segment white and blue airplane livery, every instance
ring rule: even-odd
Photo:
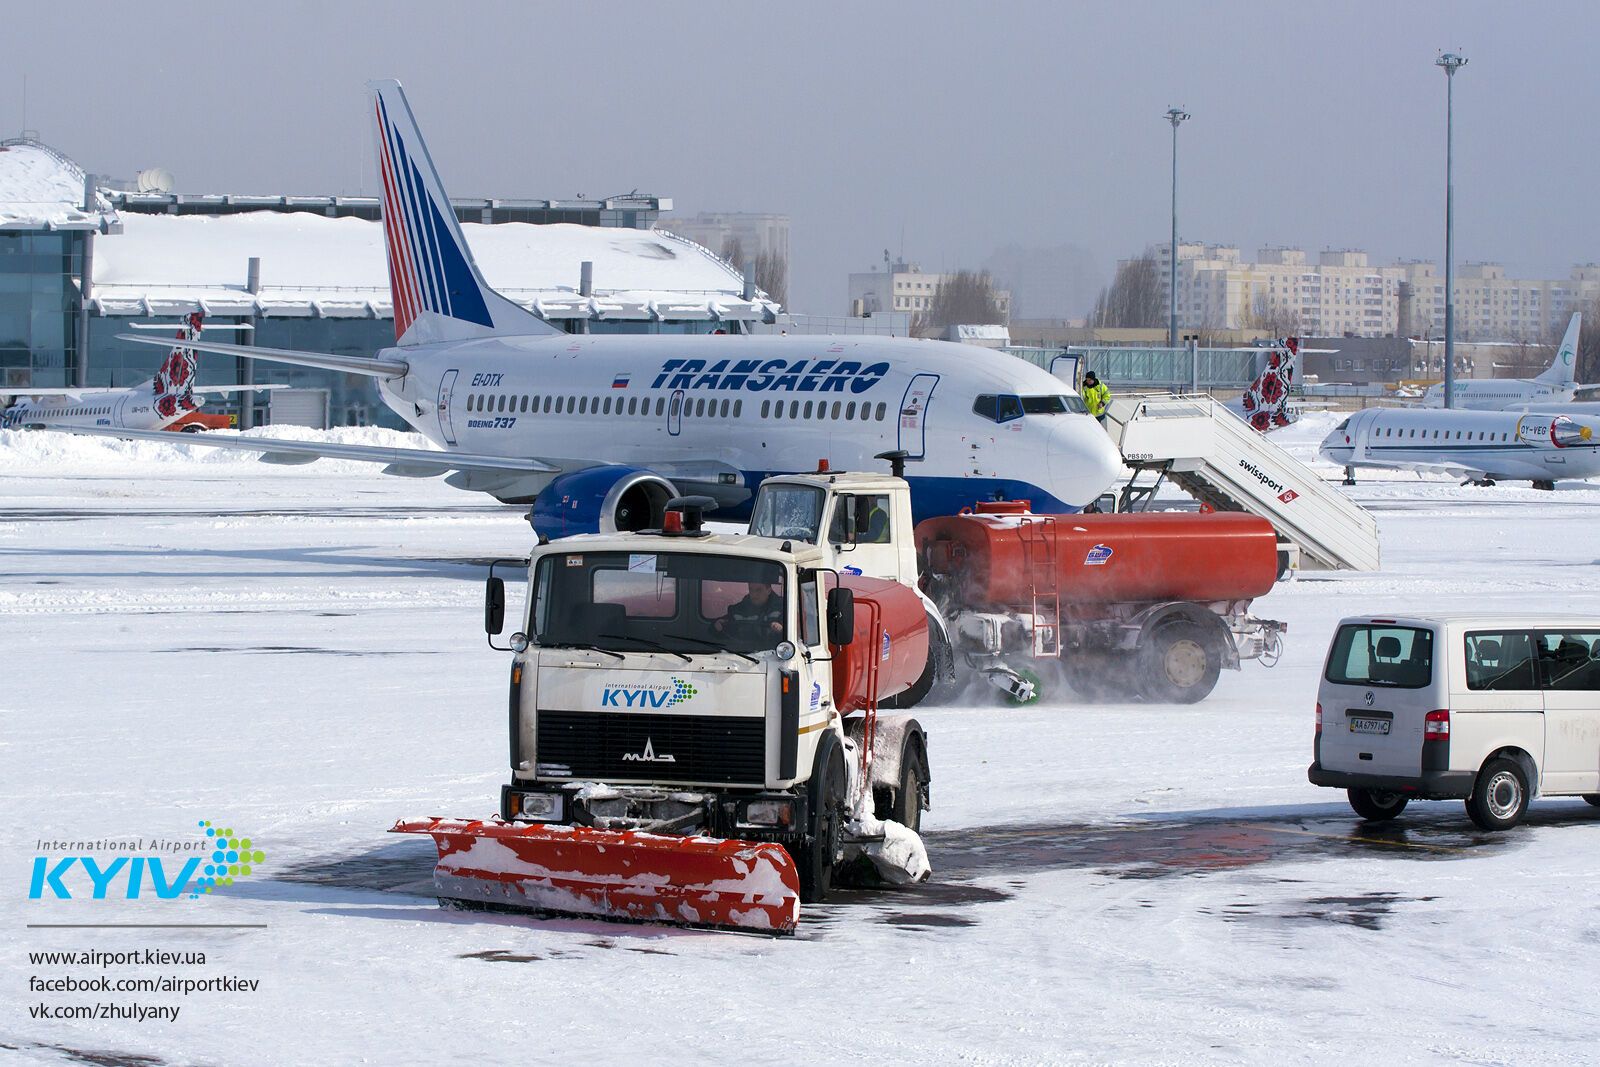
[[[1002,353],[950,342],[854,337],[717,335],[713,336],[568,335],[489,288],[473,260],[399,83],[372,82],[385,233],[397,342],[371,358],[194,342],[197,349],[370,376],[385,403],[439,448],[435,451],[210,434],[183,444],[260,452],[267,461],[296,463],[331,457],[383,462],[386,474],[447,477],[449,484],[531,506],[530,521],[545,536],[658,527],[668,499],[688,492],[712,496],[722,518],[741,519],[764,476],[815,469],[822,458],[838,469],[870,469],[879,453],[904,451],[916,518],[953,513],[979,499],[1030,499],[1038,511],[1075,511],[1125,475],[1119,452],[1061,381],[1036,366]],[[138,438],[137,431],[87,428],[73,431]]]

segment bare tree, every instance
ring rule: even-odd
[[[1257,292],[1250,309],[1241,316],[1241,328],[1264,331],[1274,337],[1286,337],[1297,336],[1302,332],[1299,312],[1292,307],[1269,300],[1267,294]]]
[[[764,250],[757,255],[754,265],[754,276],[756,285],[778,304],[787,306],[787,281],[788,265],[786,259],[774,250]]]
[[[995,295],[992,277],[987,271],[978,272],[963,270],[943,276],[932,298],[929,308],[917,315],[912,325],[913,332],[921,336],[929,336],[955,324],[1003,324],[1005,319]]]
[[[1140,257],[1120,262],[1114,279],[1098,296],[1090,322],[1097,327],[1147,328],[1163,326],[1165,307],[1158,263],[1154,254],[1148,248]]]
[[[748,261],[742,243],[738,237],[730,236],[724,240],[721,250],[721,257],[742,274],[748,266],[753,274],[756,286],[776,302],[782,305],[787,305],[787,261],[775,251],[769,250],[758,251],[752,261]]]

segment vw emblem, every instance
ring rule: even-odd
[[[1374,695],[1372,691],[1367,691],[1364,695],[1364,701],[1366,705],[1370,707],[1374,704]]]

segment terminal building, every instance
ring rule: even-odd
[[[164,188],[125,192],[103,188],[74,162],[32,137],[0,142],[0,382],[11,388],[131,385],[151,376],[165,354],[160,348],[118,340],[135,324],[173,324],[197,308],[210,324],[243,327],[217,339],[260,346],[369,356],[395,342],[378,199],[364,197],[176,195]],[[779,305],[720,257],[695,242],[655,227],[671,200],[636,194],[599,200],[452,200],[453,207],[486,280],[501,293],[569,332],[664,333],[742,333],[778,319]],[[238,412],[243,426],[271,420],[268,402],[294,401],[297,421],[338,425],[403,425],[379,400],[369,378],[202,354],[198,381],[208,384],[275,383],[292,388],[254,395],[257,408]],[[324,419],[305,416],[307,395],[321,400]]]

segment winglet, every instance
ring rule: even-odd
[[[501,335],[549,335],[563,332],[489,288],[477,267],[400,85],[396,80],[380,80],[367,83],[374,94],[373,106],[384,226],[397,342],[400,346]]]

